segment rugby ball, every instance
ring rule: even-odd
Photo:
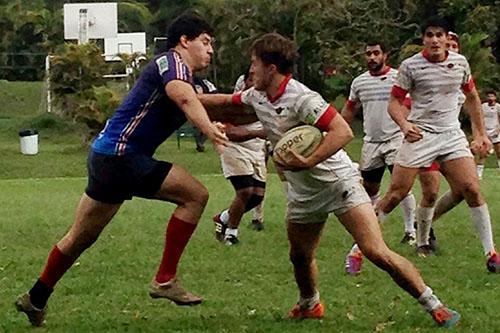
[[[274,159],[279,163],[286,163],[293,155],[289,152],[293,151],[304,157],[309,157],[319,145],[323,137],[321,131],[316,127],[308,125],[302,125],[288,130],[275,145],[273,155]]]

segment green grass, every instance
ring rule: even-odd
[[[178,307],[163,300],[151,300],[147,294],[147,287],[156,270],[162,249],[165,226],[174,206],[166,203],[136,199],[126,203],[95,245],[83,255],[59,283],[50,302],[47,324],[36,332],[355,332],[438,332],[431,318],[422,311],[415,301],[396,286],[385,273],[366,262],[361,276],[352,279],[343,274],[343,258],[353,241],[333,216],[329,220],[318,253],[321,295],[326,307],[326,317],[321,321],[291,322],[282,318],[296,300],[297,292],[288,258],[288,247],[284,226],[285,201],[276,174],[271,174],[268,183],[265,205],[266,230],[258,233],[248,229],[249,217],[245,217],[241,229],[241,246],[225,247],[214,241],[211,217],[229,204],[233,192],[229,183],[221,176],[218,158],[211,148],[206,153],[196,153],[192,139],[183,139],[179,151],[175,139],[170,139],[159,149],[157,157],[182,164],[207,186],[211,195],[205,214],[184,255],[179,273],[184,285],[189,289],[204,296],[206,301],[200,306],[191,308]],[[31,114],[2,114],[0,129],[0,332],[26,332],[30,329],[26,318],[14,310],[13,303],[17,296],[31,287],[44,265],[48,252],[66,231],[72,221],[76,204],[86,184],[85,171],[86,148],[82,146],[77,128],[72,124],[39,114],[33,109]],[[412,249],[399,243],[403,228],[399,209],[395,210],[383,227],[385,240],[392,248],[415,263],[428,283],[447,304],[461,312],[463,319],[458,332],[498,332],[500,325],[498,310],[500,306],[500,276],[487,273],[480,243],[471,225],[467,208],[462,203],[435,226],[442,249],[437,256],[425,259],[416,257]],[[499,172],[487,168],[481,186],[490,207],[495,235],[500,235],[498,220],[500,209]],[[23,156],[18,151],[18,127],[33,124],[40,126],[40,153],[35,156]],[[359,155],[361,140],[357,138],[347,149],[355,160]],[[7,83],[12,95],[14,91],[36,88],[19,84]],[[416,197],[420,197],[419,186],[415,186]],[[5,86],[6,82],[0,82],[0,92]],[[30,95],[20,91],[19,96]]]

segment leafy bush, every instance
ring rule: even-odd
[[[90,43],[84,45],[66,44],[62,52],[52,58],[50,78],[52,90],[55,96],[56,112],[86,126],[86,132],[83,136],[85,142],[89,142],[92,137],[103,127],[105,122],[120,103],[120,95],[107,86],[103,76],[109,69],[102,56],[99,48],[96,44]]]

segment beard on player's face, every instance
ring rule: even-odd
[[[384,61],[382,61],[378,62],[374,60],[370,60],[367,65],[370,71],[373,72],[377,72],[381,70],[384,66]]]

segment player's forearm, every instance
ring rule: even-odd
[[[350,125],[351,125],[354,118],[354,112],[353,108],[348,105],[348,103],[346,103],[343,108],[341,112],[341,114],[345,121]]]
[[[389,102],[388,109],[389,114],[393,120],[397,123],[400,128],[403,128],[404,126],[408,121],[407,122],[407,117],[409,113],[409,111],[396,97],[392,96]]]
[[[465,109],[469,115],[471,123],[472,130],[474,135],[484,135],[485,133],[484,117],[482,112],[480,100],[476,90],[474,90],[467,94],[464,106]]]
[[[335,117],[330,124],[329,129],[326,135],[323,139],[321,143],[318,147],[309,158],[313,161],[313,165],[320,163],[336,153],[346,145],[354,138],[354,134],[349,126],[342,117]]]
[[[197,96],[200,102],[202,103],[206,110],[208,115],[212,121],[229,122],[235,125],[249,124],[258,120],[255,114],[249,113],[244,105],[237,105],[233,104],[233,95],[229,94],[198,94]]]

